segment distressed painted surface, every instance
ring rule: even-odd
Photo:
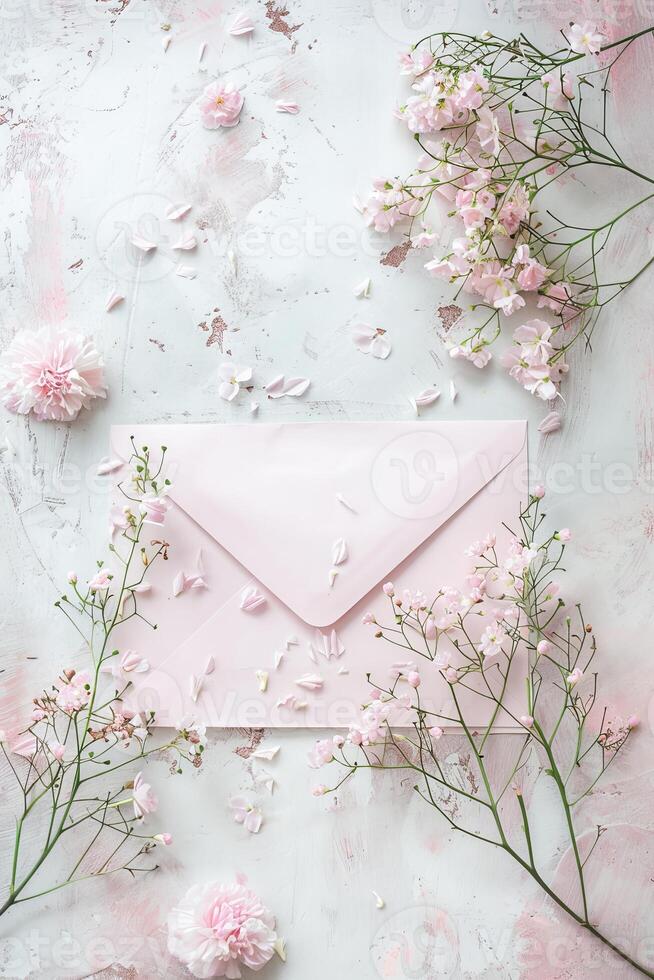
[[[385,0],[254,2],[255,35],[235,40],[224,32],[237,7],[217,0],[3,0],[0,7],[3,82],[0,92],[0,200],[3,218],[0,339],[4,345],[22,323],[70,322],[94,333],[107,358],[109,401],[68,428],[1,417],[0,432],[16,450],[0,455],[0,518],[3,536],[0,725],[7,726],[60,665],[82,662],[72,634],[50,605],[71,566],[86,574],[104,542],[108,490],[93,475],[112,421],[246,420],[249,398],[232,406],[218,400],[216,368],[226,354],[253,365],[258,388],[276,373],[309,375],[314,383],[304,399],[261,404],[259,419],[409,419],[409,395],[455,377],[460,399],[437,406],[441,418],[542,417],[543,410],[495,370],[482,374],[449,361],[440,342],[460,314],[445,286],[422,276],[421,259],[395,239],[376,239],[364,231],[350,200],[384,166],[391,175],[411,162],[411,143],[389,112],[400,91],[394,56],[399,46],[439,27],[525,29],[543,43],[571,18],[604,15],[612,36],[645,25],[645,11],[592,3],[439,3],[414,6]],[[282,751],[267,767],[279,782],[272,798],[257,783],[252,747],[270,734],[233,732],[213,735],[204,770],[182,783],[156,762],[151,771],[162,801],[161,823],[177,838],[156,877],[87,885],[11,914],[0,930],[0,977],[182,977],[165,952],[164,916],[183,888],[208,874],[226,878],[242,872],[276,912],[289,949],[288,964],[273,963],[265,975],[289,980],[363,978],[628,978],[635,974],[611,961],[596,964],[596,948],[576,932],[504,856],[458,838],[412,794],[410,781],[387,775],[345,790],[336,807],[309,796],[308,734],[285,732],[272,736]],[[594,915],[652,961],[654,928],[651,617],[654,583],[654,342],[651,327],[650,279],[645,278],[605,317],[590,357],[575,357],[562,433],[542,440],[532,427],[533,475],[547,478],[554,522],[576,528],[571,578],[600,639],[600,665],[610,706],[624,717],[635,709],[648,721],[633,747],[585,806],[588,825],[607,825],[594,887]],[[652,170],[651,138],[642,138],[651,114],[637,81],[651,92],[653,45],[643,44],[624,62],[614,85],[614,122],[629,158]],[[200,128],[194,103],[208,79],[227,71],[246,91],[242,123],[232,131],[209,133]],[[539,780],[538,854],[564,889],[570,887],[565,834]],[[185,200],[194,205],[181,227],[196,234],[201,246],[183,262],[198,269],[194,281],[175,276],[171,226],[162,219],[168,203]],[[388,330],[394,351],[386,363],[360,356],[349,341],[348,328],[359,316]],[[266,821],[259,838],[248,837],[229,817],[225,800],[238,790],[260,798]],[[155,260],[144,264],[125,241],[137,229],[161,242]],[[652,234],[646,218],[615,249],[621,263]],[[1,771],[0,867],[5,870],[11,827]],[[296,100],[303,110],[295,117],[274,112],[275,98]],[[355,300],[351,288],[368,275],[373,281],[371,300]],[[621,203],[629,187],[607,185],[604,203]],[[127,300],[107,315],[104,300],[115,287]],[[162,51],[162,23],[171,24],[169,50]],[[205,72],[198,71],[197,52],[206,41]],[[375,909],[372,888],[387,900],[383,911]]]

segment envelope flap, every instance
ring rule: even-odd
[[[482,488],[501,493],[501,481],[496,478],[525,446],[526,421],[473,421],[469,422],[361,422],[270,424],[207,424],[112,427],[113,452],[127,460],[131,452],[130,438],[133,434],[138,445],[167,446],[171,499],[306,623],[321,628],[336,622]]]

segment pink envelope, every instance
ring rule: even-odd
[[[527,454],[526,421],[413,422],[317,422],[293,424],[206,424],[113,426],[112,452],[127,461],[131,453],[130,436],[153,451],[165,444],[172,505],[160,535],[170,543],[170,559],[152,567],[152,592],[139,596],[139,611],[159,628],[155,631],[138,618],[120,625],[119,646],[136,650],[151,663],[148,673],[134,675],[133,709],[154,709],[158,725],[173,725],[188,715],[218,727],[345,727],[356,719],[374,680],[387,685],[391,664],[408,658],[404,651],[374,636],[374,629],[360,622],[368,610],[382,623],[391,623],[390,603],[379,586],[391,579],[397,588],[435,593],[442,586],[462,587],[473,562],[463,552],[472,541],[515,521],[526,496]],[[422,670],[421,700],[426,707],[452,714],[450,688],[434,668]],[[201,569],[205,586],[173,596],[173,582],[180,570],[191,576]],[[482,725],[487,718],[484,700],[472,697],[470,724]],[[522,685],[508,695],[513,714],[525,714]],[[254,590],[266,600],[252,611],[241,608],[246,590]],[[192,696],[193,678],[201,678],[211,657],[216,667],[204,680],[195,701]],[[307,674],[320,677],[324,685],[314,691],[299,683]],[[511,728],[510,718],[499,718],[499,728]]]

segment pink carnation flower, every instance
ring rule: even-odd
[[[222,127],[233,127],[238,123],[244,100],[242,94],[230,83],[225,84],[218,82],[213,82],[205,88],[200,105],[200,110],[204,127],[210,129],[216,129]]]
[[[171,954],[181,961],[193,976],[200,978],[223,977],[236,980],[241,977],[241,966],[257,971],[261,970],[273,956],[277,939],[274,916],[249,889],[239,884],[225,885],[214,882],[193,886],[168,916],[168,948]]]
[[[38,420],[73,421],[82,407],[88,408],[95,397],[106,397],[102,358],[90,340],[70,331],[46,327],[35,331],[25,330],[17,334],[3,354],[0,369],[0,395],[4,404],[10,411],[21,414],[33,413]]]

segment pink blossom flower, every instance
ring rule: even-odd
[[[628,718],[626,725],[629,730],[633,730],[640,725],[640,719],[638,715],[634,714]]]
[[[219,376],[222,380],[219,386],[219,393],[220,397],[231,402],[238,395],[241,385],[249,382],[252,378],[252,368],[245,366],[241,366],[227,362],[219,366]]]
[[[537,484],[534,488],[532,495],[538,499],[542,499],[545,495],[546,491],[544,486],[541,484]]]
[[[73,713],[82,709],[88,704],[90,697],[90,689],[91,677],[89,673],[85,671],[75,672],[67,684],[62,685],[59,689],[55,699],[56,704],[64,713],[72,715]]]
[[[529,729],[533,727],[534,722],[534,718],[529,715],[523,715],[518,718],[520,722],[524,727]]]
[[[407,676],[407,681],[410,686],[415,689],[419,687],[421,682],[420,674],[416,671],[411,671]]]
[[[564,543],[571,541],[572,537],[572,531],[568,528],[563,528],[555,533],[554,537],[555,539]]]
[[[169,500],[165,497],[152,495],[146,495],[141,499],[140,506],[141,513],[144,515],[144,522],[161,526],[164,523],[166,514],[171,505]]]
[[[205,88],[200,104],[200,110],[204,127],[210,129],[216,129],[222,127],[233,127],[238,123],[244,100],[242,94],[230,83],[213,82]]]
[[[536,648],[538,655],[543,656],[549,655],[552,652],[553,648],[552,644],[548,641],[544,639],[544,640],[539,641]]]
[[[355,745],[369,746],[384,740],[386,733],[386,724],[390,710],[389,706],[380,701],[374,701],[363,712],[359,723],[349,727],[348,741]]]
[[[547,267],[535,260],[530,258],[522,267],[518,273],[517,282],[519,288],[525,291],[534,291],[540,288],[545,281],[550,271]]]
[[[168,919],[168,950],[197,978],[225,977],[234,980],[241,978],[241,966],[258,972],[274,955],[277,940],[274,917],[255,895],[242,884],[223,885],[213,881],[209,884],[193,886],[170,913]]]
[[[502,644],[506,637],[506,633],[497,622],[492,622],[484,631],[480,639],[479,646],[480,651],[483,655],[484,666],[489,666],[499,660],[500,656],[503,651]]]
[[[57,741],[52,741],[48,743],[48,748],[52,755],[58,762],[62,763],[64,760],[66,749],[65,745]]]
[[[149,669],[149,663],[135,651],[127,649],[119,656],[115,656],[108,659],[101,667],[101,672],[110,673],[115,678],[119,680],[124,679],[124,674],[135,673],[146,673]]]
[[[69,584],[73,585],[77,584],[78,578],[77,573],[73,571],[69,571],[67,575],[67,580]]]
[[[547,103],[550,108],[561,109],[569,108],[569,103],[574,97],[574,80],[570,73],[560,70],[552,71],[545,74],[541,77],[541,83],[546,86],[547,94]]]
[[[111,538],[118,530],[122,531],[126,530],[130,525],[129,517],[128,516],[130,512],[129,507],[122,507],[118,505],[113,505],[110,510],[109,533]]]
[[[326,739],[317,740],[309,755],[309,767],[317,769],[333,761],[334,756],[333,753],[334,745],[333,741]]]
[[[571,673],[567,677],[567,683],[572,687],[579,683],[584,677],[583,671],[579,668],[574,668]]]
[[[439,726],[434,726],[429,729],[429,733],[432,739],[437,740],[441,738],[444,733],[442,728]]]
[[[424,624],[424,632],[426,640],[434,640],[437,636],[438,631],[434,617],[430,615],[427,618]]]
[[[400,65],[400,74],[405,75],[417,75],[421,74],[427,70],[434,60],[434,56],[430,50],[426,47],[415,51],[410,51],[400,52],[398,58]]]
[[[596,25],[586,20],[582,25],[576,23],[571,26],[568,39],[571,50],[576,53],[583,54],[597,54],[600,50],[605,37],[598,29]]]
[[[369,625],[377,623],[373,614],[369,612],[364,614],[362,621],[362,625]]]
[[[450,356],[454,359],[465,359],[469,361],[476,367],[480,369],[486,366],[492,358],[492,354],[483,340],[478,340],[474,342],[470,339],[458,345],[451,348],[449,352]]]
[[[171,834],[166,832],[154,835],[153,839],[158,842],[166,846],[171,846],[173,842],[173,838]]]
[[[386,335],[386,331],[382,328],[374,327],[366,323],[358,323],[353,327],[352,336],[353,341],[358,350],[365,354],[370,353],[375,357],[382,359],[386,359],[391,352],[391,345]]]
[[[568,283],[562,282],[558,282],[551,285],[539,296],[537,304],[539,308],[547,308],[558,315],[563,315],[565,311],[570,311],[576,309],[572,304],[572,286]],[[571,317],[565,322],[569,322]]]
[[[240,796],[230,798],[229,804],[234,820],[238,823],[243,824],[247,831],[254,834],[258,833],[262,824],[262,815],[261,810],[245,798]]]
[[[493,157],[498,157],[500,150],[500,131],[499,122],[497,118],[489,108],[482,107],[477,110],[478,120],[476,127],[476,134],[482,148],[485,153]]]
[[[88,587],[91,592],[105,591],[109,589],[113,576],[113,572],[109,569],[103,567],[99,569],[97,573],[89,580]]]
[[[152,790],[151,785],[144,781],[141,771],[135,777],[133,782],[132,801],[135,819],[141,821],[148,815],[156,811],[158,804],[158,800]]]
[[[391,597],[394,595],[394,586],[392,582],[388,582],[383,585],[382,590],[386,596]]]
[[[405,217],[415,214],[421,209],[422,202],[418,197],[414,197],[404,186],[402,181],[395,179],[391,181],[383,178],[376,178],[373,182],[373,190],[363,207],[363,215],[367,226],[373,226],[376,231],[387,232],[398,222]]]
[[[3,354],[0,364],[0,396],[4,404],[10,411],[21,414],[33,413],[38,420],[73,421],[82,408],[88,408],[95,398],[107,396],[104,382],[102,358],[89,339],[65,329],[43,328],[35,331],[25,330],[17,334]]]
[[[522,222],[528,218],[530,211],[530,204],[528,195],[523,185],[519,183],[515,185],[510,197],[505,200],[501,208],[497,219],[504,229],[507,235],[511,236],[516,234]]]

